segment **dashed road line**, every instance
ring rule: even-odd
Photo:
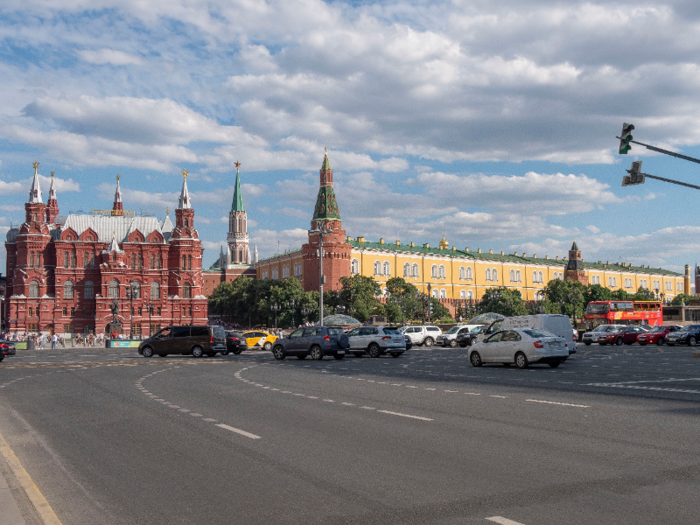
[[[567,403],[550,401],[542,400],[527,399],[524,401],[528,402],[532,402],[539,403],[556,405],[565,406],[584,408],[590,408],[590,406],[588,405],[584,405]]]
[[[377,412],[398,416],[426,421],[433,421],[433,419],[424,417],[401,413],[385,410],[377,410]]]
[[[524,525],[524,524],[499,516],[496,516],[492,517],[486,518],[487,521],[491,521],[492,522],[497,523],[500,525]]]
[[[230,431],[252,439],[261,439],[261,437],[243,430],[235,428],[225,424],[218,424],[214,426],[216,426]]]

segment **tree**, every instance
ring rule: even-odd
[[[655,299],[655,293],[650,290],[646,288],[640,287],[635,294],[630,297],[634,300],[645,301],[651,301]]]
[[[609,301],[613,299],[613,292],[609,289],[602,286],[598,284],[594,284],[587,287],[584,295],[584,300],[586,307],[590,302],[599,301]]]
[[[381,293],[381,288],[372,277],[357,274],[350,277],[341,277],[340,281],[342,288],[340,292],[340,302],[348,308],[347,313],[353,316],[362,322],[366,321],[371,315],[385,315],[385,307],[377,298]]]
[[[512,316],[527,315],[528,311],[522,298],[520,291],[502,287],[500,288],[491,288],[486,290],[478,306],[482,312],[491,312],[498,313],[507,317]]]
[[[551,313],[562,314],[579,319],[585,315],[586,300],[586,296],[590,294],[589,290],[580,282],[568,279],[566,280],[551,280],[544,289],[545,300],[543,302],[546,313]]]
[[[422,316],[424,305],[421,301],[421,295],[417,287],[400,277],[395,277],[387,280],[387,291],[389,295],[385,308],[388,321],[392,323],[399,323]]]
[[[670,304],[680,306],[683,302],[685,305],[689,305],[691,300],[697,300],[697,298],[691,295],[690,295],[683,293],[674,297],[674,298]]]

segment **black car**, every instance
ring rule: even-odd
[[[272,350],[275,359],[281,360],[288,356],[295,356],[299,359],[304,359],[309,355],[316,360],[320,360],[327,355],[331,355],[336,359],[342,359],[350,345],[348,337],[341,328],[318,326],[297,329],[286,337],[275,341]]]
[[[487,325],[483,325],[473,329],[468,332],[459,332],[455,339],[458,345],[463,348],[471,345],[475,341],[477,336],[487,327]]]
[[[243,351],[248,350],[246,339],[242,335],[241,333],[230,331],[226,331],[226,342],[227,350],[232,353],[236,355],[240,354]]]
[[[676,344],[686,344],[689,346],[695,346],[700,340],[700,325],[695,324],[686,326],[675,332],[669,333],[666,339],[667,346],[673,346]]]
[[[224,328],[219,326],[188,326],[170,326],[161,330],[141,343],[138,348],[138,353],[149,358],[156,354],[162,357],[172,354],[188,354],[198,358],[205,354],[213,358],[219,351],[223,356],[229,353],[226,344],[226,336]]]
[[[15,346],[13,342],[4,340],[0,340],[0,363],[5,358],[11,356],[16,356],[16,350]]]

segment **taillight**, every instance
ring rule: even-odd
[[[389,336],[386,336],[382,337],[382,340],[391,340],[391,337]]]
[[[212,335],[210,338],[210,343],[214,343],[214,338]]]
[[[232,338],[231,341],[235,343],[238,343],[239,341],[239,339],[237,338]]]
[[[329,341],[331,340],[330,336],[326,335],[324,335],[323,338],[324,340]]]
[[[537,341],[533,343],[536,348],[543,348],[544,346],[542,342],[540,341]]]
[[[573,341],[575,342],[576,340],[576,335],[573,335],[572,340]]]

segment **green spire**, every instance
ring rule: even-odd
[[[239,171],[240,163],[236,161],[237,172],[234,192],[231,211],[245,212],[245,210],[243,202],[242,193],[240,182]]]
[[[339,220],[341,219],[333,188],[332,186],[322,186],[319,190],[315,207],[313,219],[311,220]]]
[[[327,148],[326,147],[324,160],[322,165],[321,170],[330,170],[332,169],[328,158],[327,152]]]
[[[574,238],[572,246],[570,251],[579,251],[578,247],[577,246],[575,238]]]

